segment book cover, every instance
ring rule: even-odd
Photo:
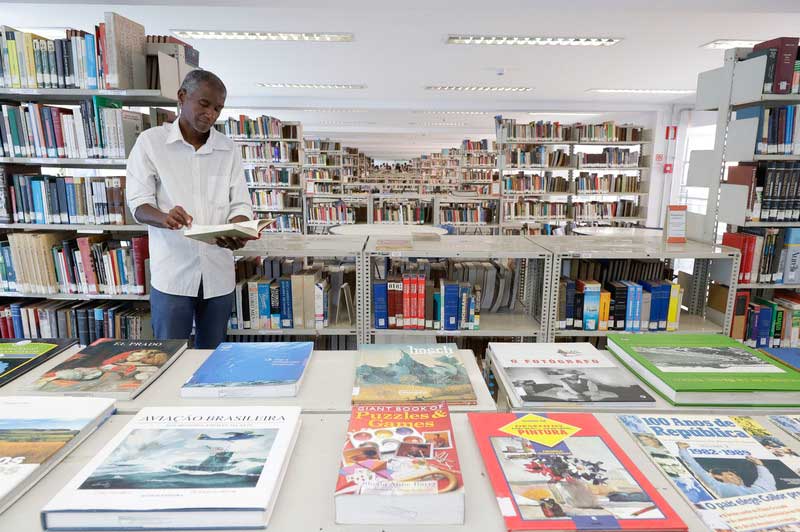
[[[617,367],[607,355],[588,343],[520,343],[490,342],[488,348],[495,363],[494,368],[503,374],[498,376],[509,384],[508,388],[516,397],[520,403],[590,403],[605,404],[654,403],[654,399],[624,369]]]
[[[466,369],[460,358],[456,344],[366,344],[360,346],[352,399],[354,404],[401,402],[434,402],[445,401],[455,404],[475,404],[477,400]]]
[[[158,341],[116,340],[107,338],[96,341],[42,375],[33,385],[32,390],[42,393],[83,394],[103,394],[133,398],[144,389],[185,350],[186,342],[182,340],[172,340]]]
[[[608,348],[640,376],[651,375],[671,390],[677,392],[777,392],[792,393],[800,392],[800,374],[756,350],[747,347],[727,336],[706,334],[636,335],[608,334]],[[654,387],[658,384],[650,379],[649,384]]]
[[[62,352],[76,343],[75,339],[37,339],[36,341],[11,339],[0,339],[0,386],[4,385]]]
[[[770,420],[793,437],[800,440],[800,416],[796,415],[776,415],[770,416]]]
[[[623,415],[618,418],[665,476],[697,510],[700,516],[713,531],[733,530],[742,531],[800,524],[800,506],[796,501],[800,496],[800,457],[752,418],[732,416],[670,415],[647,416]]]
[[[592,414],[468,413],[469,420],[508,530],[654,530],[671,531],[686,530],[687,527]]]
[[[106,419],[113,411],[113,400],[101,398],[56,398],[7,396],[0,398],[0,472],[0,512],[20,496],[63,457],[96,426]]]
[[[769,356],[769,357],[798,371],[800,371],[800,348],[765,348],[761,350]]]
[[[43,528],[63,528],[65,520],[73,524],[80,520],[79,528],[148,528],[144,523],[166,525],[176,528],[264,528],[295,442],[300,422],[300,407],[247,406],[243,407],[159,407],[142,409],[42,510]],[[151,512],[157,512],[157,516],[147,516]]]
[[[463,523],[464,486],[457,453],[454,434],[446,403],[423,405],[353,405],[341,458],[335,493],[336,523],[402,523],[406,524]],[[423,518],[424,509],[435,509],[432,516]],[[423,506],[421,510],[414,511],[416,505]],[[433,498],[423,503],[420,498]]]
[[[183,386],[182,395],[190,388],[207,389],[209,395],[222,396],[236,393],[237,388],[252,389],[252,393],[257,394],[259,388],[265,388],[297,384],[302,377],[313,350],[313,342],[279,342],[235,343],[223,342],[211,354]]]

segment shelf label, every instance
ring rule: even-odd
[[[687,209],[687,205],[668,205],[667,220],[665,226],[667,230],[665,234],[667,243],[686,243],[686,231]]]

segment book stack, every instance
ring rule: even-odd
[[[266,143],[261,142],[249,144],[247,143],[239,143],[240,153],[245,164],[266,163],[299,163],[299,151],[297,141],[293,142],[277,141],[271,141]]]
[[[134,237],[129,240],[114,240],[105,235],[71,238],[69,234],[59,233],[8,233],[8,246],[0,244],[0,265],[0,287],[6,290],[30,294],[122,294],[141,295],[147,293],[147,263],[149,250],[147,236]]]
[[[727,232],[723,234],[722,244],[741,250],[741,257],[738,282],[743,283],[788,284],[800,283],[800,228],[740,228],[739,232]]]
[[[134,221],[128,211],[125,195],[125,176],[111,177],[71,177],[44,175],[32,175],[12,174],[8,186],[8,195],[10,202],[12,220],[17,223],[52,224],[78,224],[123,225]]]
[[[722,335],[693,334],[657,335],[632,335],[608,334],[608,349],[644,382],[673,405],[716,405],[739,406],[794,405],[800,400],[800,373],[760,352]]]
[[[735,296],[730,336],[754,348],[793,348],[800,347],[800,294],[787,290],[775,290],[770,297],[766,294],[759,296],[753,295],[749,289],[737,289]],[[708,302],[709,307],[719,311],[723,304],[723,299],[728,297],[728,287],[720,284],[712,284],[709,289]]]
[[[640,191],[640,179],[638,175],[614,175],[610,174],[600,175],[596,173],[580,172],[570,184],[570,192],[574,192],[580,194],[605,193],[635,193]]]
[[[621,124],[617,125],[614,121],[607,121],[600,124],[575,124],[570,127],[571,140],[579,143],[584,142],[600,143],[603,142],[640,142],[644,141],[642,127],[628,124]]]
[[[327,140],[313,139],[304,139],[304,150],[307,152],[342,152],[342,147],[340,142]]]
[[[379,278],[372,283],[372,322],[375,329],[448,330],[479,330],[481,312],[494,312],[513,311],[517,306],[517,294],[520,271],[519,259],[483,261],[419,260],[414,262],[392,259],[378,273]]]
[[[578,153],[576,157],[581,168],[604,167],[625,167],[638,168],[640,160],[640,152],[637,150],[632,150],[628,148],[610,147],[604,147],[601,153]]]
[[[289,209],[297,209],[301,208],[300,199],[298,195],[290,193],[286,191],[276,190],[260,190],[250,190],[251,199],[254,209],[259,210],[267,210],[272,209],[276,210]]]
[[[285,187],[300,187],[300,175],[296,168],[256,167],[254,168],[244,168],[244,174],[248,185],[270,185],[276,188]]]
[[[389,200],[384,200],[373,206],[373,219],[374,223],[413,224],[420,224],[429,223],[432,219],[432,210],[430,202],[419,201],[407,202],[409,201],[397,202]]]
[[[62,301],[32,301],[27,299],[20,301],[14,301],[0,305],[0,337],[7,339],[34,339],[51,338],[74,339],[81,345],[87,345],[101,338],[143,340],[152,338],[151,316],[148,308],[132,303],[109,303]]]
[[[468,417],[507,529],[511,531],[552,530],[588,530],[596,526],[598,530],[641,530],[671,532],[686,531],[687,527],[678,515],[603,426],[600,420],[590,414],[544,413],[540,414],[508,413],[469,413]]]
[[[470,154],[467,152],[486,152],[491,150],[494,151],[494,142],[491,146],[489,139],[474,140],[466,139],[462,141],[461,150],[468,155]]]
[[[661,261],[629,260],[593,260],[571,259],[564,262],[558,292],[558,329],[567,330],[572,329],[597,331],[612,330],[636,332],[643,331],[678,331],[682,296],[681,286],[668,280],[668,273]]]
[[[498,124],[498,138],[504,138],[508,140],[522,141],[526,140],[537,141],[567,141],[572,135],[571,126],[566,126],[558,122],[542,121],[537,121],[519,125],[515,119],[502,119]]]
[[[795,37],[780,37],[754,45],[752,53],[748,54],[747,59],[762,56],[767,56],[765,72],[763,93],[768,94],[800,94],[800,56],[798,52],[798,45],[799,39]]]
[[[45,530],[72,528],[95,529],[129,529],[133,520],[137,527],[164,526],[164,522],[175,523],[183,528],[266,528],[300,428],[300,407],[200,407],[144,408],[42,509],[42,525]]]
[[[506,220],[511,221],[518,219],[545,218],[567,218],[569,205],[565,203],[540,201],[530,198],[520,198],[513,202],[503,202],[503,215]]]
[[[308,207],[308,225],[326,225],[349,224],[361,223],[366,222],[366,206],[349,205],[338,199],[333,199],[329,202],[315,202]]]
[[[0,344],[0,386],[4,385],[64,351],[75,344],[75,340],[64,338],[44,338],[34,342],[4,337]],[[7,326],[5,319],[4,312],[0,309],[0,322],[2,332],[7,332]]]
[[[9,103],[1,105],[2,117],[0,121],[0,155],[10,157],[73,158],[125,158],[130,152],[139,134],[150,126],[150,116],[123,108],[120,102],[101,96],[95,96],[69,108],[32,103]]]
[[[285,123],[276,118],[264,115],[255,118],[251,118],[245,115],[240,115],[238,119],[232,118],[216,123],[215,128],[219,131],[227,136],[234,138],[265,140],[299,140],[299,127],[297,123]]]
[[[351,263],[312,264],[304,269],[302,260],[288,259],[254,258],[236,261],[237,279],[235,303],[229,325],[233,330],[306,329],[321,329],[339,324],[349,327],[353,326],[355,309],[353,305],[356,274],[355,265]]]
[[[463,524],[465,508],[464,485],[447,403],[417,405],[403,404],[357,405],[353,407],[342,453],[334,497],[336,514],[335,521],[339,524],[365,524],[430,525]]]
[[[505,150],[503,155],[504,161],[506,167],[559,167],[568,168],[576,166],[576,158],[564,149],[547,146],[533,144],[529,145],[525,144],[511,146]]]
[[[504,176],[503,180],[504,194],[529,193],[568,192],[570,188],[570,183],[569,179],[563,176],[553,176],[552,172],[545,172],[544,175],[534,174],[526,174],[523,172],[518,172],[517,174]]]
[[[496,202],[488,201],[477,203],[473,202],[460,204],[456,203],[451,203],[440,207],[439,214],[441,224],[471,224],[486,225],[496,223],[498,207]]]
[[[95,25],[95,34],[80,30],[66,29],[64,39],[49,40],[32,33],[25,33],[7,26],[0,27],[0,43],[3,59],[1,66],[0,87],[16,88],[117,89],[146,88],[144,80],[137,77],[145,73],[146,38],[143,26],[112,12],[105,12],[104,21]]]
[[[762,530],[773,530],[795,525],[798,518],[798,506],[795,500],[797,491],[797,470],[800,464],[797,454],[783,443],[780,438],[753,418],[744,416],[723,416],[679,415],[678,414],[641,416],[629,415],[618,416],[619,420],[662,473],[693,507],[706,526],[713,530],[749,530],[754,519]]]
[[[770,161],[759,165],[743,163],[728,168],[726,184],[746,186],[748,190],[747,195],[747,203],[745,207],[745,221],[800,221],[800,163],[794,162],[782,162]]]
[[[627,217],[638,217],[639,207],[637,200],[624,199],[620,199],[615,202],[607,202],[589,201],[575,202],[568,206],[567,212],[568,217],[575,219],[583,219],[587,220],[602,219],[609,219]]]

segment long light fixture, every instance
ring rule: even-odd
[[[316,109],[310,108],[300,110],[303,112],[313,112],[336,113],[365,113],[369,111],[368,109],[363,109],[341,108],[320,108]]]
[[[595,88],[589,89],[586,92],[603,93],[639,94],[691,94],[696,92],[695,89],[676,89],[654,88],[643,89],[637,88]]]
[[[729,39],[718,39],[702,45],[699,47],[705,49],[723,50],[735,48],[750,48],[763,41],[757,40]]]
[[[417,114],[450,115],[489,115],[494,114],[493,112],[483,111],[462,111],[444,110],[440,111],[430,110],[416,110],[411,113]]]
[[[466,123],[448,122],[427,122],[421,123],[409,122],[409,125],[423,126],[428,127],[463,127],[468,125]]]
[[[620,42],[622,38],[600,37],[557,37],[533,36],[488,35],[450,34],[447,39],[447,44],[503,46],[501,45],[524,46],[575,46],[602,47],[612,46]]]
[[[298,41],[313,42],[352,42],[354,35],[350,33],[306,32],[272,32],[250,31],[228,31],[206,30],[194,30],[172,29],[171,32],[179,38],[192,39],[235,40],[289,41],[300,42]]]
[[[426,86],[424,90],[439,91],[472,92],[529,92],[534,90],[534,87],[508,86],[467,86],[445,85],[436,85],[434,86]]]
[[[376,125],[376,122],[364,121],[322,121],[312,124],[308,124],[307,127],[320,126],[355,126]]]
[[[277,88],[300,89],[335,89],[358,90],[367,88],[366,84],[345,84],[323,83],[270,83],[260,82],[255,85],[265,88]]]
[[[528,112],[527,114],[531,116],[596,116],[601,113],[583,112],[563,112],[553,111],[551,112]]]

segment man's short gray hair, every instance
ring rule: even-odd
[[[207,84],[222,91],[222,92],[227,93],[226,87],[220,78],[209,70],[196,69],[189,72],[184,78],[180,87],[180,90],[184,90],[187,94],[191,94],[195,90],[202,84]]]

